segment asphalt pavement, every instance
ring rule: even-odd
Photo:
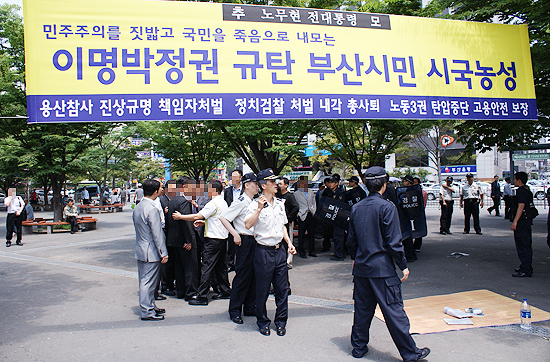
[[[190,306],[182,300],[171,298],[158,302],[158,306],[167,309],[166,320],[159,322],[144,322],[139,319],[137,271],[134,255],[134,234],[130,207],[123,212],[95,214],[98,220],[97,230],[74,234],[66,233],[23,235],[24,246],[0,247],[0,302],[3,308],[0,318],[0,361],[191,361],[353,361],[349,339],[353,317],[351,263],[349,257],[343,262],[329,260],[331,253],[319,253],[319,257],[303,259],[296,256],[290,273],[291,291],[287,336],[262,336],[258,331],[253,317],[244,317],[244,325],[237,325],[228,320],[228,300],[214,300],[207,307]],[[533,278],[511,278],[512,271],[519,265],[509,221],[488,214],[484,208],[481,212],[482,235],[463,235],[463,214],[456,206],[452,226],[453,235],[439,235],[439,212],[436,207],[427,209],[429,235],[425,237],[418,261],[410,264],[411,276],[402,286],[404,299],[484,289],[518,300],[518,324],[521,299],[527,298],[532,305],[550,312],[550,249],[546,243],[546,219],[548,210],[539,207],[540,214],[533,225],[534,273]],[[522,332],[517,325],[418,335],[413,337],[419,347],[428,346],[432,351],[426,361],[550,361],[550,321],[535,323],[533,332]],[[371,339],[365,361],[401,361],[384,323],[375,318],[371,327]],[[5,211],[0,217],[0,234],[5,235]],[[446,257],[454,251],[470,254],[456,259]],[[274,301],[268,301],[268,312],[274,316]],[[51,217],[50,211],[36,216]]]

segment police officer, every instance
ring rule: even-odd
[[[469,172],[466,176],[467,182],[462,189],[460,197],[460,208],[464,207],[464,213],[465,217],[464,224],[464,230],[463,234],[468,234],[470,230],[470,217],[472,217],[475,231],[477,235],[482,235],[479,219],[479,208],[484,206],[483,198],[484,194],[481,192],[478,184],[473,182],[473,175]]]
[[[274,286],[276,307],[275,320],[277,335],[282,336],[286,335],[286,324],[288,316],[288,294],[289,286],[287,261],[287,253],[285,248],[281,246],[282,241],[287,242],[289,253],[296,254],[295,248],[291,242],[286,228],[287,220],[284,203],[275,197],[277,190],[276,176],[271,169],[264,169],[257,174],[257,181],[262,193],[258,199],[250,203],[244,225],[253,232],[257,244],[254,257],[254,268],[256,283],[256,310],[257,324],[261,334],[266,336],[270,335],[270,320],[267,315],[266,304],[268,298],[271,282]]]
[[[440,228],[440,234],[444,235],[448,234],[452,234],[450,228],[453,210],[454,201],[452,196],[455,191],[452,187],[453,178],[449,175],[446,179],[446,183],[441,186],[440,191],[440,203],[441,207]]]
[[[248,213],[248,207],[257,193],[257,181],[255,173],[247,173],[242,177],[241,182],[244,192],[238,198],[234,199],[229,209],[224,212],[220,218],[220,220],[233,237],[235,245],[235,276],[232,283],[229,306],[229,315],[231,320],[237,324],[243,324],[243,320],[241,315],[244,306],[244,316],[250,316],[255,315],[255,298],[254,257],[256,242],[254,238],[253,232],[245,227],[245,219]]]
[[[366,198],[353,206],[350,216],[349,227],[348,246],[353,259],[354,295],[355,308],[351,339],[353,357],[360,358],[368,352],[369,332],[371,322],[377,305],[379,305],[392,338],[405,362],[417,361],[426,357],[430,352],[429,348],[418,349],[409,332],[410,324],[404,309],[401,294],[401,282],[406,280],[409,275],[409,271],[402,246],[400,242],[401,236],[400,225],[397,209],[393,203],[383,199],[382,195],[386,190],[386,171],[381,167],[376,166],[366,170],[365,181],[369,194]],[[396,272],[394,262],[404,272],[401,281]]]

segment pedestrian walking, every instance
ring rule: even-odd
[[[388,330],[404,362],[411,362],[420,360],[426,357],[431,351],[427,348],[418,349],[409,332],[410,326],[409,320],[404,310],[400,283],[405,281],[410,274],[401,242],[400,223],[396,206],[392,202],[383,199],[382,195],[386,190],[386,171],[381,167],[376,166],[367,169],[364,176],[369,195],[364,199],[352,207],[349,224],[348,246],[353,260],[354,294],[354,319],[351,336],[352,356],[356,358],[361,358],[368,352],[369,330],[377,304],[384,316]],[[399,278],[395,268],[396,264],[403,273],[403,278]]]
[[[501,193],[499,181],[499,177],[495,174],[493,182],[491,184],[491,198],[493,201],[493,206],[489,207],[487,210],[490,215],[493,210],[495,211],[495,216],[500,216],[500,210],[501,198],[502,194]]]

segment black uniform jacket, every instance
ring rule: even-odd
[[[178,210],[182,214],[192,214],[192,204],[182,196],[175,196],[170,199],[168,207],[169,208],[167,217],[165,221],[167,232],[167,245],[174,247],[183,247],[184,244],[191,243],[196,246],[196,241],[193,223],[192,221],[174,220],[171,214]]]
[[[374,192],[353,206],[350,216],[349,229],[347,243],[351,257],[355,260],[353,271],[354,276],[366,278],[385,278],[397,275],[394,263],[402,270],[408,267],[401,242],[401,234],[398,215],[396,206],[390,201],[383,199],[381,193]]]

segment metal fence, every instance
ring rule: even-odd
[[[545,198],[541,200],[534,198],[534,202],[535,206],[539,209],[539,213],[542,209],[546,210],[549,206],[548,201],[549,200]],[[433,200],[428,200],[426,207],[433,208],[440,208],[439,198],[438,200],[437,198]],[[493,206],[493,200],[489,196],[485,195],[484,198],[484,208]],[[504,202],[505,201],[501,200],[501,212],[505,211],[504,210]],[[455,197],[455,207],[459,205],[459,199]]]

